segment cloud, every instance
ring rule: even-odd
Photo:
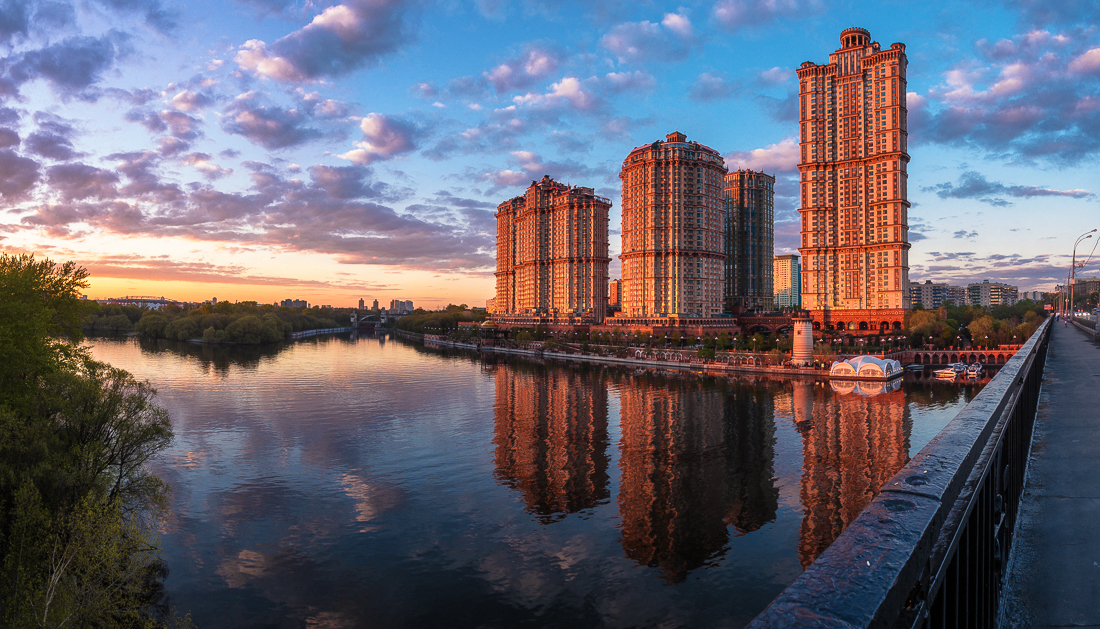
[[[371,112],[361,121],[360,126],[364,139],[357,144],[357,148],[338,157],[360,165],[368,165],[376,161],[390,159],[396,156],[416,149],[416,141],[422,132],[415,124],[401,119]]]
[[[958,239],[970,239],[974,238],[978,236],[978,232],[974,231],[968,232],[965,230],[954,231],[953,238]]]
[[[89,198],[110,199],[115,197],[117,193],[116,185],[119,181],[118,175],[109,171],[79,163],[70,163],[53,166],[47,169],[47,179],[52,191],[59,193],[65,201],[70,201]]]
[[[747,151],[738,151],[725,155],[726,167],[732,170],[740,168],[775,173],[790,173],[797,172],[797,168],[801,155],[798,141],[792,137],[788,137],[778,143]]]
[[[706,72],[698,76],[688,91],[690,98],[698,102],[709,102],[729,98],[739,87],[737,83],[727,78],[725,73],[718,73]]]
[[[1003,4],[1015,10],[1019,18],[1020,25],[1033,29],[1036,25],[1080,25],[1090,27],[1100,22],[1100,6],[1092,0],[1061,0],[1057,2],[1046,2],[1042,0],[1009,0]]]
[[[712,9],[712,16],[719,25],[727,30],[733,31],[753,26],[760,26],[784,17],[805,17],[819,11],[822,6],[821,0],[719,0]]]
[[[200,110],[211,103],[211,99],[206,95],[202,93],[188,90],[182,90],[173,96],[170,102],[171,106],[182,112],[190,112]]]
[[[0,149],[16,147],[22,142],[17,132],[11,129],[0,127]]]
[[[1080,74],[1092,74],[1100,72],[1100,46],[1089,50],[1072,60],[1068,65],[1069,71]]]
[[[240,135],[270,150],[282,149],[302,144],[318,138],[322,135],[321,131],[308,126],[307,116],[297,109],[286,109],[276,106],[256,106],[248,100],[237,100],[225,109],[227,116],[223,121],[222,126],[227,132]]]
[[[611,93],[638,92],[650,90],[656,86],[656,79],[648,72],[641,70],[636,70],[631,72],[612,72],[605,75],[602,80],[601,83],[605,90]]]
[[[433,100],[439,97],[439,91],[431,82],[421,82],[410,88],[410,92],[419,98],[426,100]]]
[[[33,117],[39,129],[29,135],[26,141],[26,149],[30,152],[39,156],[60,161],[70,160],[77,155],[70,138],[76,135],[73,126],[63,119],[57,116],[43,112],[36,112]]]
[[[314,18],[310,24],[278,40],[270,46],[260,40],[249,40],[239,50],[235,59],[239,66],[258,75],[286,82],[304,82],[345,75],[375,62],[381,57],[393,52],[412,38],[407,22],[408,1],[404,0],[350,0],[345,3],[329,7]]]
[[[193,167],[200,171],[206,179],[211,180],[220,179],[233,173],[233,170],[221,167],[211,161],[211,156],[205,153],[195,152],[182,156],[181,161],[185,164]]]
[[[790,68],[780,67],[775,67],[758,73],[757,77],[760,82],[766,85],[780,85],[785,83],[796,76],[794,70]]]
[[[544,94],[529,93],[521,96],[514,97],[513,101],[519,106],[530,106],[544,108],[550,108],[565,107],[581,111],[593,111],[603,106],[603,102],[590,89],[586,89],[585,83],[593,85],[599,82],[593,79],[582,83],[577,77],[563,77],[559,82],[551,84],[550,91]]]
[[[694,32],[687,17],[682,14],[667,14],[660,24],[648,21],[624,23],[613,27],[601,38],[600,45],[616,56],[621,63],[645,62],[658,60],[665,61],[681,60],[687,57],[693,42]]]
[[[968,171],[961,174],[957,183],[947,182],[924,188],[922,190],[934,192],[941,198],[975,199],[996,206],[1002,207],[1012,204],[997,195],[1024,198],[1060,196],[1079,199],[1095,197],[1091,191],[1083,189],[1063,190],[1044,188],[1039,186],[1009,185],[988,181],[982,174],[972,171]]]
[[[0,149],[0,195],[6,200],[10,201],[22,198],[37,182],[39,178],[38,163],[33,160],[20,156],[10,149]]]
[[[981,59],[963,58],[942,75],[943,80],[925,95],[908,94],[910,136],[914,143],[931,142],[982,150],[998,158],[1024,162],[1042,160],[1058,163],[1074,163],[1100,152],[1100,96],[1095,82],[1082,77],[1100,64],[1100,53],[1075,51],[1066,37],[1041,30],[1032,30],[992,45],[983,40],[976,45]]]
[[[120,12],[127,12],[140,13],[143,19],[143,23],[162,33],[168,33],[175,30],[178,25],[178,11],[163,7],[159,0],[99,0],[103,4]]]
[[[260,17],[265,17],[270,14],[281,14],[292,5],[292,0],[237,0],[237,2],[250,7],[255,10]]]
[[[119,59],[129,54],[129,35],[113,30],[101,37],[78,36],[67,38],[43,48],[26,52],[19,59],[8,71],[17,85],[39,78],[46,80],[57,92],[66,97],[78,97],[91,100],[96,95],[85,90],[98,82],[106,71],[114,66]]]
[[[492,86],[497,93],[501,94],[516,90],[526,89],[557,70],[560,63],[559,55],[554,51],[542,45],[529,45],[521,55],[498,65],[491,70],[483,74],[485,81]]]
[[[382,192],[379,187],[383,184],[370,184],[371,170],[364,166],[352,166],[334,167],[322,165],[313,165],[308,170],[310,176],[316,185],[335,199],[373,198],[382,196]]]

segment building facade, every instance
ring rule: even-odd
[[[927,280],[923,283],[913,281],[909,283],[910,291],[910,301],[911,307],[920,307],[927,310],[932,309],[938,309],[945,301],[949,299],[949,285],[946,283],[934,283],[930,280]]]
[[[609,306],[614,307],[621,307],[622,303],[622,280],[617,279],[615,280],[611,280],[609,284],[608,301]]]
[[[716,150],[695,142],[688,142],[684,134],[675,131],[659,141],[633,149],[624,161],[620,174],[622,182],[622,311],[614,318],[621,323],[635,325],[654,318],[665,320],[717,317],[722,313],[725,290],[725,250],[726,206],[724,190],[726,170],[722,156]]]
[[[533,182],[524,194],[498,205],[497,222],[497,291],[494,301],[494,321],[517,325],[554,324],[599,324],[606,316],[608,276],[608,227],[610,200],[596,195],[592,188],[564,185],[546,176],[541,181]]]
[[[980,283],[972,283],[967,286],[967,292],[970,305],[975,306],[990,307],[1004,305],[1015,305],[1018,300],[1018,287],[998,282],[991,282],[985,280]]]
[[[792,254],[775,256],[773,265],[774,271],[774,303],[778,308],[801,307],[800,270],[799,256]]]
[[[799,82],[801,203],[802,305],[810,311],[817,326],[880,330],[883,323],[899,329],[909,306],[907,164],[906,76],[907,62],[904,44],[896,43],[883,51],[864,28],[849,28],[841,33],[841,45],[823,66],[805,61],[797,71]]]
[[[1037,302],[1042,302],[1045,298],[1046,293],[1039,291],[1025,291],[1020,294],[1020,300],[1029,300]]]
[[[774,208],[774,196],[775,176],[741,169],[725,174],[725,193],[727,201],[727,214],[725,248],[725,308],[727,312],[750,310],[770,310],[773,306]]]

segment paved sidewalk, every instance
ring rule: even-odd
[[[1049,347],[1032,448],[1002,606],[1002,628],[1044,627],[1100,627],[1100,345],[1079,329],[1054,323]]]

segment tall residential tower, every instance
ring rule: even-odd
[[[770,310],[773,306],[772,265],[774,249],[774,196],[775,176],[740,168],[725,175],[725,192],[728,204],[727,227],[726,231],[725,304],[727,312],[750,310]]]
[[[724,235],[726,216],[724,181],[726,170],[722,156],[713,149],[695,142],[688,142],[684,134],[676,132],[667,135],[666,140],[634,148],[624,161],[620,174],[622,182],[622,275],[623,285],[622,310],[615,320],[628,325],[643,324],[647,320],[671,320],[716,317],[722,313],[724,292]]]
[[[895,43],[883,51],[864,28],[849,28],[841,34],[841,47],[829,56],[828,64],[803,63],[797,72],[800,86],[801,188],[802,307],[809,309],[816,325],[826,328],[870,330],[901,327],[908,304],[908,240],[906,84],[907,61],[904,44]]]
[[[541,181],[533,182],[524,195],[506,201],[497,207],[497,285],[493,319],[501,323],[520,325],[553,324],[600,324],[605,317],[607,305],[608,267],[608,228],[610,201],[594,194],[593,188],[563,185],[546,176]]]

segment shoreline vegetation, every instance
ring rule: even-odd
[[[94,360],[83,342],[82,326],[89,304],[78,297],[87,286],[88,271],[70,262],[58,265],[46,259],[0,253],[0,426],[0,625],[7,627],[128,627],[181,629],[193,626],[189,618],[172,615],[163,588],[169,569],[160,555],[159,529],[168,509],[170,486],[147,469],[145,465],[171,444],[173,432],[167,411],[155,403],[156,390],[125,371]]]
[[[250,301],[232,303],[222,302],[191,307],[169,306],[160,311],[139,308],[134,306],[105,305],[87,301],[87,311],[81,321],[81,328],[84,334],[120,334],[135,333],[141,338],[175,340],[216,344],[253,345],[279,342],[292,339],[294,333],[321,329],[344,328],[349,327],[352,309],[279,307]]]

